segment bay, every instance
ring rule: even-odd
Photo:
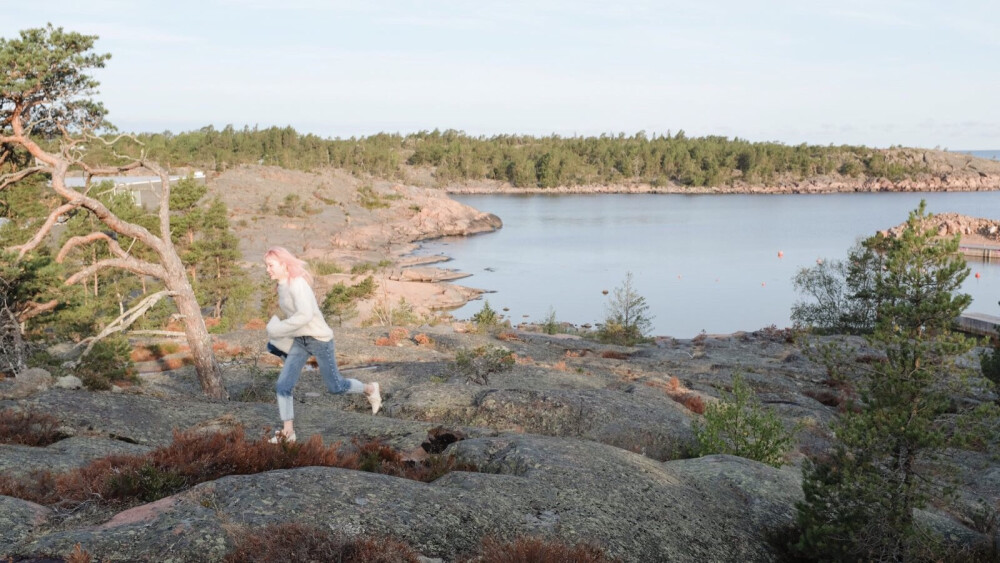
[[[843,259],[851,245],[861,238],[903,222],[924,198],[931,213],[953,212],[1000,220],[1000,192],[903,193],[742,195],[480,195],[454,196],[457,201],[500,216],[505,226],[497,232],[467,237],[454,237],[425,242],[416,254],[450,256],[447,266],[473,275],[459,282],[493,292],[483,295],[494,309],[504,312],[514,325],[522,321],[542,322],[551,309],[558,320],[578,324],[602,322],[609,297],[602,293],[620,286],[627,272],[632,272],[636,291],[646,299],[654,316],[652,334],[688,338],[701,332],[722,333],[790,325],[790,308],[804,298],[795,292],[791,281],[798,269],[815,265],[817,259]],[[969,262],[972,272],[962,288],[974,298],[970,310],[1000,315],[1000,263]],[[469,318],[484,306],[478,299],[452,312],[458,318]]]

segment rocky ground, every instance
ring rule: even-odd
[[[574,542],[586,539],[623,561],[780,561],[788,558],[782,545],[802,495],[800,465],[806,453],[823,449],[830,441],[829,424],[837,415],[838,391],[825,385],[826,371],[810,359],[811,340],[792,341],[790,332],[774,329],[682,340],[664,338],[633,348],[609,346],[571,334],[547,335],[528,329],[481,334],[434,312],[464,302],[477,292],[445,281],[460,274],[405,258],[416,241],[448,234],[470,234],[500,227],[499,219],[458,204],[413,180],[364,182],[335,171],[299,172],[263,167],[241,167],[210,178],[209,190],[226,201],[249,269],[259,271],[259,258],[269,245],[280,244],[313,261],[334,262],[346,272],[355,264],[387,262],[376,274],[380,297],[361,304],[358,321],[368,318],[377,302],[405,297],[428,323],[392,340],[388,327],[335,327],[338,361],[348,376],[381,383],[386,399],[381,413],[372,417],[363,398],[325,394],[316,372],[305,371],[296,391],[296,429],[300,440],[319,435],[325,443],[375,437],[417,458],[431,429],[440,425],[466,435],[445,451],[478,465],[479,472],[453,472],[429,484],[346,469],[314,467],[226,477],[121,513],[93,504],[71,512],[0,496],[0,554],[69,554],[78,543],[99,561],[216,561],[232,548],[238,531],[281,522],[304,522],[352,536],[390,535],[411,545],[430,560],[451,561],[474,548],[484,536],[512,537],[528,534]],[[174,430],[223,430],[242,425],[251,436],[262,436],[279,423],[272,391],[275,367],[262,352],[263,331],[247,329],[221,337],[237,355],[225,358],[225,383],[232,397],[251,400],[220,402],[204,399],[191,367],[143,370],[141,385],[105,392],[58,388],[44,376],[0,380],[0,408],[32,409],[59,417],[63,439],[47,447],[0,445],[0,472],[22,476],[39,469],[67,470],[112,453],[143,453],[171,442]],[[796,446],[780,469],[732,456],[691,457],[698,411],[730,389],[736,372],[742,374],[766,405],[776,410],[789,427],[797,427]],[[1000,469],[988,452],[953,451],[960,485],[957,499],[919,514],[957,548],[991,542],[974,516],[982,499],[1000,499]],[[476,384],[456,371],[456,353],[485,345],[505,346],[517,355],[513,369]],[[361,276],[336,273],[318,277],[319,293],[337,281],[356,282]],[[862,341],[853,340],[859,360],[867,356]]]
[[[426,557],[448,561],[475,548],[482,537],[534,534],[570,542],[588,539],[624,561],[779,561],[786,558],[780,540],[794,522],[795,502],[801,499],[800,466],[804,453],[823,448],[829,441],[828,423],[835,417],[837,391],[824,385],[825,371],[807,357],[806,345],[788,342],[789,332],[771,329],[687,340],[662,339],[632,349],[607,345],[573,336],[513,330],[498,337],[440,325],[420,327],[388,347],[374,344],[389,333],[387,328],[337,329],[338,360],[350,376],[381,383],[386,398],[381,414],[372,417],[363,398],[324,394],[316,372],[306,372],[297,388],[296,421],[299,440],[318,434],[326,444],[358,437],[379,438],[411,455],[419,455],[429,429],[441,425],[468,436],[445,450],[479,466],[480,472],[455,472],[428,484],[356,471],[314,467],[224,478],[118,515],[95,507],[70,513],[0,496],[0,552],[67,554],[79,543],[100,560],[212,561],[232,550],[234,530],[281,522],[305,522],[354,535],[390,535],[411,544]],[[37,469],[68,469],[109,454],[143,452],[170,442],[173,430],[226,429],[240,424],[256,437],[278,424],[269,375],[249,362],[250,354],[226,364],[226,385],[234,398],[253,386],[262,390],[260,402],[215,402],[204,399],[191,368],[143,375],[144,384],[115,392],[56,389],[41,383],[19,400],[0,400],[0,408],[19,407],[58,415],[67,438],[43,448],[0,444],[0,470],[21,476]],[[734,374],[740,373],[789,426],[799,425],[796,446],[781,469],[730,456],[691,457],[695,396],[708,405],[730,388]],[[987,452],[955,452],[962,484],[957,501],[920,514],[959,546],[990,541],[971,524],[978,501],[1000,498],[1000,469]],[[491,375],[487,384],[471,383],[455,369],[455,352],[487,344],[506,346],[518,356],[512,371]],[[229,343],[251,352],[264,338],[258,331],[227,334]],[[0,380],[0,395],[10,392],[16,382]],[[866,352],[856,340],[859,358]]]

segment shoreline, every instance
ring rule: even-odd
[[[506,183],[483,181],[458,185],[450,185],[440,188],[449,195],[567,195],[604,194],[669,194],[688,195],[789,194],[816,195],[840,193],[915,193],[1000,191],[1000,174],[967,173],[935,176],[913,180],[908,179],[897,182],[882,178],[876,179],[853,180],[822,177],[808,180],[779,182],[771,185],[741,184],[708,187],[702,186],[686,186],[675,184],[656,186],[649,184],[624,184],[560,186],[550,188],[530,187],[516,187]]]
[[[937,230],[943,236],[960,235],[960,247],[959,252],[964,254],[971,267],[977,262],[991,263],[997,260],[982,259],[978,256],[1000,256],[1000,220],[988,219],[953,213],[936,213],[930,227]],[[729,336],[745,333],[756,333],[768,327],[738,328],[730,332],[709,333],[708,336]],[[445,308],[448,313],[466,306],[473,300],[481,298],[494,291],[478,289],[479,293],[470,297],[462,304]],[[600,186],[597,191],[589,190],[583,194],[629,195],[635,191],[621,192],[606,191],[614,187]],[[540,320],[518,320],[511,319],[513,328],[520,329],[540,325]],[[454,258],[446,254],[428,254],[421,258],[426,259],[431,258],[445,262],[450,261]],[[593,322],[564,323],[576,330],[588,330]],[[415,241],[415,247],[405,256],[413,258],[423,247],[422,241]],[[656,340],[686,338],[668,334],[656,334],[649,337]],[[543,195],[577,195],[569,190],[554,193],[550,191],[536,190]],[[477,192],[486,195],[508,195],[513,191],[509,189],[502,192],[483,190]],[[900,227],[887,227],[878,232],[887,234]],[[969,248],[973,248],[977,254],[970,253]],[[685,337],[690,339],[696,336]],[[452,269],[451,272],[460,271]],[[423,240],[435,240],[431,238]]]

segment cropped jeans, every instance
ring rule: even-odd
[[[327,389],[333,394],[363,394],[365,385],[358,380],[343,378],[336,364],[334,343],[332,339],[328,341],[321,341],[309,336],[294,337],[293,346],[289,351],[276,384],[277,399],[281,421],[288,421],[294,419],[294,413],[292,392],[309,357],[314,356]]]

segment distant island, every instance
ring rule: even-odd
[[[210,126],[184,133],[145,133],[136,135],[148,156],[175,167],[191,166],[221,172],[237,165],[256,164],[308,171],[337,167],[359,178],[385,180],[461,193],[788,193],[919,191],[975,191],[1000,189],[1000,162],[944,150],[896,147],[882,149],[859,146],[788,145],[715,136],[695,138],[680,132],[649,136],[644,133],[582,137],[500,135],[477,138],[455,130],[412,133],[407,135],[383,133],[360,138],[326,139],[310,134],[301,134],[290,127],[264,129],[228,126],[220,130]],[[112,154],[100,154],[104,147],[92,147],[93,158],[109,160]]]

